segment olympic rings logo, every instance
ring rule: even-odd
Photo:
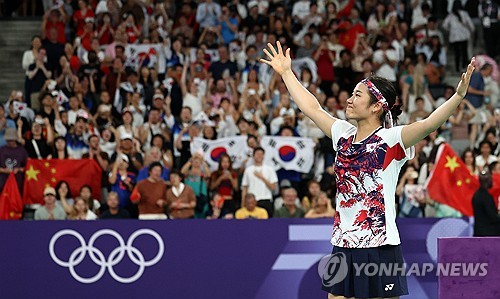
[[[86,284],[90,284],[96,282],[101,279],[107,269],[112,278],[118,282],[126,284],[136,282],[142,275],[146,267],[155,265],[163,257],[164,251],[164,245],[163,240],[158,233],[150,229],[140,229],[131,234],[126,244],[120,234],[113,230],[109,229],[103,229],[96,232],[91,236],[87,245],[85,240],[80,233],[70,229],[65,229],[56,233],[51,239],[49,245],[49,253],[54,262],[60,266],[68,268],[73,278],[79,282]],[[67,235],[73,236],[80,242],[80,246],[70,254],[68,261],[61,260],[55,253],[55,245],[59,238]],[[146,261],[144,256],[140,250],[133,246],[135,239],[142,235],[149,235],[156,239],[158,243],[158,252],[155,257],[148,261]],[[112,250],[107,259],[103,253],[104,252],[93,246],[97,239],[104,235],[109,235],[117,239],[120,246]],[[92,261],[100,267],[98,273],[92,277],[83,277],[78,274],[75,269],[86,257],[87,251]],[[126,252],[129,259],[139,267],[138,271],[130,277],[122,277],[115,272],[114,267],[121,262],[124,256]]]

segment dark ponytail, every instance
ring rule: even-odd
[[[376,76],[371,76],[366,78],[373,83],[376,87],[382,94],[386,100],[390,111],[391,111],[394,123],[396,126],[398,122],[398,116],[402,113],[401,104],[395,87],[393,83],[386,79],[382,77]],[[377,103],[378,101],[374,94],[370,93],[370,105]],[[384,110],[379,116],[380,122],[383,124],[385,120],[386,113]]]

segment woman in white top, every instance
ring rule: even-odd
[[[467,47],[467,42],[471,37],[471,33],[474,32],[474,25],[469,15],[466,11],[462,10],[462,6],[460,1],[455,1],[451,13],[447,15],[442,25],[445,30],[449,31],[449,42],[454,51],[456,72],[460,72],[460,70],[466,67],[468,58]]]

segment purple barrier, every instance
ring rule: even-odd
[[[271,219],[266,221],[214,221],[192,220],[160,221],[93,221],[85,222],[69,221],[37,222],[0,222],[0,298],[122,298],[242,298],[273,298],[303,299],[326,298],[326,293],[321,290],[321,280],[318,274],[318,262],[321,257],[331,252],[330,238],[332,226],[332,220],[304,220]],[[398,219],[406,263],[432,263],[437,256],[436,237],[467,235],[469,224],[461,219],[448,220],[430,219]],[[437,276],[412,276],[408,278],[410,295],[403,298],[437,298]]]
[[[496,237],[480,237],[475,238],[438,238],[439,256],[439,263],[443,265],[443,270],[439,278],[439,299],[453,299],[468,298],[466,299],[500,298],[500,238]],[[476,271],[475,275],[469,275],[474,271]]]

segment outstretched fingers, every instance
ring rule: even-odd
[[[263,49],[263,52],[267,55],[270,60],[271,60],[275,57],[270,53],[269,52],[267,49]]]
[[[282,55],[281,54],[283,53],[282,48],[280,41],[277,41],[277,44],[278,54]]]
[[[274,56],[277,56],[278,54],[275,49],[273,45],[270,43],[268,43],[268,48],[270,49]]]

